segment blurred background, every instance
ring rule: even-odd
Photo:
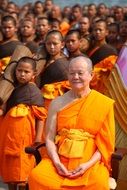
[[[111,0],[113,1],[105,0],[106,1],[99,0],[93,1],[95,0],[77,0],[79,1],[75,0],[54,0],[54,3],[60,5],[62,7],[63,7],[67,5],[73,5],[77,3],[83,4],[96,3],[96,4],[104,2],[102,3],[107,3],[105,4],[110,6],[113,5],[119,5],[117,4],[122,5],[127,5],[127,0]],[[22,5],[28,2],[33,2],[33,3],[37,1],[35,0],[13,0],[14,2],[20,5]],[[43,0],[42,1],[43,3]]]

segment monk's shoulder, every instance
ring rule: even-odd
[[[110,106],[113,105],[115,101],[109,97],[105,95],[100,93],[101,92],[94,91],[94,92],[96,95],[96,101],[100,102],[99,103],[99,105],[105,106],[109,106],[108,105]]]
[[[59,96],[53,100],[52,99],[51,105],[52,109],[53,109],[57,112],[58,111],[68,103],[69,92],[67,92],[61,96]]]

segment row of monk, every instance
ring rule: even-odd
[[[53,5],[52,9],[43,15],[36,16],[35,22],[29,18],[21,19],[22,31],[25,35],[22,42],[18,40],[19,33],[17,33],[17,23],[11,15],[4,15],[1,19],[1,29],[2,35],[0,47],[1,49],[1,75],[0,86],[1,90],[0,95],[1,110],[0,125],[0,173],[4,182],[8,184],[9,190],[16,190],[18,185],[20,190],[24,190],[28,181],[30,190],[49,190],[61,190],[78,189],[87,190],[91,189],[109,190],[109,177],[111,169],[110,162],[115,143],[114,106],[114,101],[103,94],[106,94],[106,89],[104,81],[107,79],[117,59],[118,51],[106,41],[109,33],[109,27],[105,18],[98,17],[92,22],[89,17],[81,14],[79,19],[74,10],[81,12],[80,5],[75,5],[72,9],[74,18],[71,20],[71,24],[62,19],[63,22],[57,22],[59,27],[54,27],[51,17],[53,10],[58,9],[58,5]],[[46,148],[42,151],[43,159],[39,165],[33,169],[35,165],[35,161],[32,155],[27,155],[24,150],[27,145],[35,145],[41,142],[46,142]],[[42,35],[36,36],[40,33],[38,29],[36,34],[34,23],[39,27],[44,27],[44,22],[47,27],[44,32],[40,30]],[[85,32],[81,26],[87,21],[87,29]],[[31,29],[30,35],[26,35],[28,31],[27,27]],[[3,54],[10,49],[11,53]],[[125,43],[119,38],[119,42]],[[6,66],[8,59],[10,63]]]
[[[3,179],[8,185],[9,189],[16,189],[18,184],[20,189],[25,189],[26,181],[28,180],[30,190],[64,189],[69,190],[70,188],[77,189],[110,189],[109,178],[111,167],[111,156],[114,150],[115,140],[114,109],[114,101],[106,96],[90,88],[90,82],[93,76],[92,69],[92,61],[87,57],[81,55],[74,58],[68,63],[67,70],[68,81],[71,89],[67,91],[64,95],[59,96],[51,102],[47,110],[44,105],[45,97],[43,98],[41,92],[34,82],[36,74],[36,63],[34,59],[29,57],[23,57],[16,63],[15,70],[15,87],[10,96],[5,107],[4,103],[4,113],[1,117],[0,140],[0,173]],[[30,144],[35,144],[42,142],[42,137],[44,142],[46,142],[46,147],[42,152],[43,159],[38,166],[34,168],[35,161],[32,155],[27,155],[23,149]],[[51,83],[52,87],[48,88],[49,92],[56,87],[60,92],[62,88],[61,81],[56,84]],[[94,109],[98,106],[98,110]],[[47,99],[50,100],[48,95]]]

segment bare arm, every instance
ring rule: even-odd
[[[46,144],[48,153],[50,157],[54,163],[59,162],[60,162],[57,152],[57,149],[55,143],[54,144],[56,133],[56,119],[57,115],[56,117],[57,114],[56,109],[56,105],[52,102],[49,108],[47,120],[46,125]]]
[[[43,141],[42,140],[42,136],[44,125],[44,121],[40,120],[37,119],[36,124],[36,130],[35,143]]]
[[[57,148],[54,142],[55,141],[55,137],[57,132],[56,131],[56,127],[57,111],[58,108],[57,107],[58,103],[55,101],[53,101],[50,105],[49,109],[48,116],[46,124],[46,144],[49,157],[50,157],[54,164],[59,174],[64,176],[68,176],[69,174],[69,172],[60,161],[59,156],[57,152]]]

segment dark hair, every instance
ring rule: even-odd
[[[35,22],[34,22],[28,18],[23,18],[25,19],[20,20],[20,25],[19,32],[21,30],[22,24],[23,26],[25,22],[27,22],[31,23],[32,28],[34,28],[35,30],[36,25],[35,27]]]
[[[80,30],[78,29],[72,29],[68,31],[65,38],[65,40],[67,36],[74,34],[76,34],[79,40],[81,39]]]
[[[34,5],[41,4],[43,5],[43,2],[38,0],[39,1],[36,1]]]
[[[80,4],[75,4],[72,8],[73,11],[76,7],[77,8],[82,12],[82,8]]]
[[[36,63],[35,59],[34,59],[30,57],[25,56],[21,58],[20,58],[17,63],[16,67],[16,69],[18,65],[24,62],[25,63],[29,63],[32,67],[33,70],[36,71]]]
[[[95,3],[91,3],[87,6],[89,7],[94,6],[96,9],[97,7]]]
[[[95,21],[93,25],[94,28],[94,25],[100,23],[104,23],[107,30],[108,28],[108,24],[107,26],[106,20],[102,19],[99,19]]]
[[[58,30],[50,30],[47,34],[45,38],[45,42],[49,36],[54,34],[58,35],[61,41],[63,41],[63,37],[62,33]]]
[[[3,22],[5,22],[12,21],[12,22],[14,25],[15,27],[17,25],[16,21],[14,17],[10,15],[5,15],[7,16],[3,16],[1,20],[1,24],[3,24]]]
[[[99,3],[98,7],[103,6],[106,8],[107,8],[106,4],[104,3]]]
[[[37,18],[37,21],[46,20],[49,25],[49,19],[45,16],[41,16]]]
[[[60,24],[60,20],[57,18],[52,18],[49,20],[50,24],[51,24],[55,22],[58,22],[56,23]]]

